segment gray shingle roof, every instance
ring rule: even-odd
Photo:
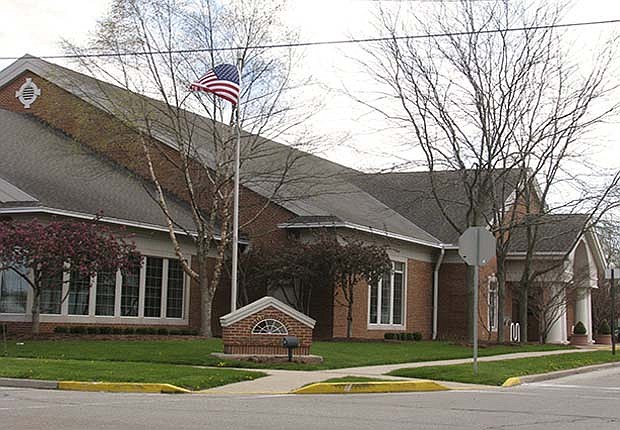
[[[395,172],[355,176],[351,180],[359,187],[399,213],[445,243],[453,244],[458,241],[459,233],[446,219],[442,207],[450,219],[463,231],[467,225],[467,214],[470,208],[463,182],[463,175],[470,173],[466,171],[435,171],[431,172]],[[510,196],[518,181],[518,172],[497,170],[495,197],[501,206]],[[432,192],[431,175],[432,173],[436,193],[439,199],[441,206]],[[490,201],[487,206],[481,209],[483,213],[488,213],[491,203]]]
[[[438,244],[439,240],[417,225],[416,221],[405,217],[378,199],[361,189],[350,181],[350,177],[359,173],[353,170],[305,152],[256,136],[244,134],[242,154],[241,184],[271,199],[298,216],[332,216],[351,223],[406,236],[424,243]],[[155,131],[157,139],[174,146],[166,116],[166,105],[159,101],[134,93],[60,66],[33,57],[23,57],[0,73],[0,85],[13,74],[23,69],[28,69],[83,99],[120,118],[134,117],[139,125],[137,111],[147,109],[156,127]],[[226,132],[226,126],[189,112],[182,111],[195,125],[193,139],[207,165],[212,165],[212,134],[214,127],[220,132]],[[282,171],[287,171],[285,182],[281,181]]]
[[[587,227],[590,217],[585,214],[548,214],[546,215],[529,217],[529,223],[537,225],[538,230],[534,250],[540,253],[569,253],[583,234]],[[528,243],[526,235],[526,229],[524,225],[515,228],[512,232],[509,244],[509,252],[514,253],[519,253],[526,252]]]
[[[0,154],[0,189],[17,191],[17,197],[28,195],[37,201],[5,202],[4,207],[27,206],[37,205],[43,207],[92,215],[100,213],[104,216],[142,224],[165,227],[165,219],[153,197],[154,189],[121,167],[87,150],[80,144],[44,125],[33,117],[0,109]],[[170,196],[168,200],[174,218],[180,225],[190,231],[194,230],[191,214],[187,207]]]

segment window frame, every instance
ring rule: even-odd
[[[490,332],[497,332],[498,328],[499,320],[499,287],[497,279],[494,273],[488,277],[487,282],[487,327]],[[494,316],[492,319],[491,311],[492,307],[495,311]],[[495,286],[494,288],[490,288],[493,283]],[[493,300],[493,308],[491,305]]]
[[[30,307],[30,298],[32,287],[26,281],[22,279],[19,275],[15,274],[20,280],[20,282],[24,282],[26,286],[26,294],[24,306],[24,312],[0,312],[0,315],[5,316],[25,315],[28,314]],[[2,293],[1,289],[2,283],[4,279],[4,273],[9,271],[13,271],[12,267],[4,270],[0,271],[0,301],[2,298]],[[31,279],[31,271],[25,267],[24,267],[28,271],[27,276]],[[26,273],[22,272],[24,275]]]
[[[390,300],[391,304],[390,315],[390,321],[393,321],[394,307],[394,276],[396,263],[403,264],[402,275],[403,282],[402,289],[402,308],[401,323],[397,324],[392,323],[381,323],[381,308],[382,304],[381,299],[381,285],[377,285],[377,323],[371,323],[371,294],[373,286],[369,283],[368,288],[367,313],[367,330],[390,330],[401,331],[406,329],[408,281],[408,263],[407,259],[395,258],[390,258],[392,266],[390,273]]]

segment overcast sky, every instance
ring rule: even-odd
[[[62,53],[58,43],[62,37],[78,44],[83,43],[109,5],[110,0],[2,0],[3,24],[0,28],[0,56],[19,56],[28,53],[39,56]],[[389,132],[380,131],[382,122],[368,118],[365,109],[354,104],[349,98],[332,93],[327,99],[324,111],[318,116],[315,126],[319,133],[331,136],[334,140],[347,135],[351,136],[347,144],[323,151],[323,156],[354,167],[370,169],[382,167],[395,160],[394,154],[400,152],[400,148],[394,144]],[[299,29],[301,41],[317,41],[374,36],[369,22],[378,2],[370,0],[291,0],[287,16],[291,25]],[[346,57],[356,52],[350,47],[324,47],[305,48],[305,68],[311,71],[317,81],[329,88],[337,88],[342,84],[357,79],[354,65]],[[616,0],[577,0],[566,18],[567,22],[599,20],[620,18],[620,3]],[[607,167],[615,167],[620,165],[612,156],[616,138],[620,137],[615,124],[600,131],[595,138],[604,146],[595,157],[598,162]],[[589,27],[571,29],[576,40],[595,42],[602,29]],[[11,60],[0,60],[0,68],[7,67]],[[619,26],[609,26],[606,31],[620,31]],[[587,44],[578,49],[589,50]]]

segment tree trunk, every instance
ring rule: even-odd
[[[199,261],[200,266],[199,271],[199,287],[201,299],[201,316],[200,335],[211,338],[213,334],[211,321],[212,317],[212,307],[215,290],[210,288],[210,283],[207,275],[208,271],[207,263],[205,258],[205,261]]]
[[[347,337],[349,340],[352,336],[352,320],[353,322],[352,311],[353,307],[352,303],[349,303],[348,307],[347,322]]]
[[[497,326],[497,343],[505,343],[504,311],[505,307],[505,289],[506,285],[505,272],[505,268],[503,262],[502,263],[498,257],[497,264],[497,269],[496,273],[498,292],[497,313],[498,317]]]
[[[38,335],[40,331],[40,290],[37,288],[33,290],[32,314],[32,329],[32,334]]]
[[[528,293],[527,288],[523,285],[521,285],[520,292],[519,308],[520,338],[520,343],[522,344],[527,343],[528,323]]]

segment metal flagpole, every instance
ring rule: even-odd
[[[237,274],[238,266],[238,247],[239,213],[239,181],[240,159],[240,111],[241,87],[241,79],[242,59],[241,52],[238,53],[237,64],[239,80],[240,94],[235,108],[236,124],[236,134],[234,176],[233,228],[232,251],[231,295],[231,313],[237,309],[237,302],[238,278]]]

